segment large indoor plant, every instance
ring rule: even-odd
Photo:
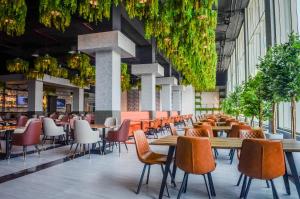
[[[275,46],[272,50],[272,62],[266,67],[260,67],[266,77],[269,82],[267,85],[271,85],[271,89],[273,90],[275,99],[279,99],[276,101],[289,101],[291,104],[291,133],[293,138],[296,138],[296,103],[300,97],[300,43],[299,36],[293,33],[289,35],[289,39],[286,43]]]
[[[65,29],[66,28],[70,26],[71,20],[71,15],[75,13],[77,8],[77,0],[40,0],[39,10],[40,16],[40,23],[44,24],[47,27],[53,27],[59,30],[64,31]]]
[[[19,36],[23,34],[24,34],[26,21],[27,8],[25,0],[0,0],[0,31],[4,31],[7,35],[14,36],[14,35]]]

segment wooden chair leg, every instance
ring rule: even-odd
[[[73,156],[73,160],[75,158],[78,146],[80,145],[78,144],[77,143]]]

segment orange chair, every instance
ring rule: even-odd
[[[235,125],[232,125],[232,127],[229,133],[228,137],[235,138],[240,138],[240,132],[243,130],[252,130],[251,126],[239,124]],[[236,149],[235,151],[235,149],[231,149],[229,154],[230,158],[230,164],[234,163],[233,162],[234,157]]]
[[[212,196],[216,196],[212,179],[211,172],[215,170],[215,163],[213,155],[211,151],[211,146],[208,138],[188,137],[179,137],[177,142],[176,157],[176,166],[185,172],[182,184],[179,191],[178,195],[178,199],[180,198],[181,194],[186,192],[188,180],[188,175],[190,174],[203,175],[207,191],[209,197],[210,199],[212,194]],[[208,177],[208,182],[207,184],[206,174]]]
[[[144,132],[141,130],[139,130],[134,132],[134,136],[137,154],[139,160],[143,163],[144,163],[144,167],[142,172],[137,191],[136,193],[139,194],[143,180],[145,172],[148,166],[148,171],[146,184],[148,184],[149,180],[151,166],[156,164],[161,165],[162,173],[164,173],[164,169],[163,165],[165,164],[167,159],[167,155],[156,153],[151,150]],[[169,192],[167,186],[166,187],[166,188],[168,196],[169,196]]]
[[[238,169],[244,176],[243,184],[241,192],[240,197],[246,199],[251,185],[252,180],[255,179],[266,180],[271,182],[272,190],[274,199],[278,199],[279,198],[274,184],[273,179],[277,178],[285,174],[285,163],[283,150],[281,141],[275,141],[256,139],[245,139],[242,144],[241,154]]]
[[[173,123],[169,123],[171,135],[176,136],[178,135],[177,131],[174,124]]]
[[[240,133],[240,138],[243,139],[266,139],[265,135],[262,130],[263,129],[248,129],[246,130],[241,130]],[[243,176],[242,172],[238,180],[237,186],[239,186]],[[240,159],[240,149],[239,151],[238,149],[237,154],[238,159]],[[268,188],[269,188],[269,184],[267,180],[266,183]]]
[[[208,137],[213,138],[214,136],[214,134],[211,126],[209,125],[198,125],[198,126],[194,128],[186,129],[185,134],[185,136],[202,137]],[[214,153],[216,158],[217,158],[219,153],[218,153],[217,149],[214,149]]]

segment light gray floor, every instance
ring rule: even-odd
[[[109,199],[154,198],[158,198],[159,189],[162,177],[161,171],[159,166],[153,166],[151,173],[149,185],[144,185],[139,196],[134,193],[136,189],[143,165],[137,159],[134,145],[130,144],[128,154],[123,145],[120,157],[117,150],[113,153],[103,156],[93,154],[90,160],[87,155],[23,177],[0,184],[0,199],[64,199]],[[212,173],[217,195],[216,199],[231,199],[239,197],[240,187],[235,187],[239,174],[236,168],[236,161],[233,165],[229,165],[228,156],[228,150],[220,150],[220,158],[217,162],[217,167],[216,171]],[[62,148],[50,150],[42,153],[41,158],[36,154],[29,155],[25,163],[19,157],[9,161],[0,161],[0,175],[9,173],[9,167],[13,172],[26,168],[58,158],[66,156],[67,146]],[[202,176],[190,176],[187,193],[181,197],[187,199],[200,198],[207,198],[204,182]],[[254,181],[249,194],[248,198],[272,198],[272,194],[271,189],[267,189],[264,181]],[[286,196],[282,178],[275,181],[280,197],[281,198],[297,199],[295,187],[291,184],[292,196]],[[182,179],[183,173],[179,170],[176,180],[178,188],[170,188],[171,198],[176,198]],[[167,153],[167,147],[151,147],[157,151]]]

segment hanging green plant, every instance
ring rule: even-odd
[[[24,73],[28,71],[29,67],[29,62],[19,58],[15,58],[17,59],[10,60],[9,59],[6,63],[7,70],[10,72],[19,73]]]
[[[96,75],[95,67],[90,64],[90,57],[87,55],[83,53],[75,53],[70,56],[67,61],[67,66],[72,69],[75,70],[77,70],[77,74],[76,77],[70,77],[70,81],[75,85],[81,87],[92,85],[95,83],[95,73]]]
[[[58,65],[56,58],[49,56],[51,55],[46,54],[45,56],[41,56],[36,58],[34,61],[34,68],[36,71],[45,73],[49,71],[51,72],[52,71],[57,70],[55,69],[59,66]]]
[[[122,92],[129,90],[130,90],[131,86],[130,81],[130,74],[128,72],[128,65],[124,63],[122,63],[121,66],[121,88]]]
[[[213,4],[217,4],[217,0],[195,1],[159,1],[159,7],[158,12],[152,12],[148,9],[140,9],[141,6],[139,2],[153,6],[154,1],[140,1],[130,0],[125,2],[127,11],[131,17],[135,17],[142,18],[145,23],[145,36],[149,39],[153,37],[156,39],[157,47],[167,58],[169,58],[173,65],[184,77],[183,83],[187,84],[191,84],[198,90],[207,90],[215,88],[216,80],[216,72],[217,56],[215,42],[215,30],[217,22],[217,12],[212,8]]]
[[[27,11],[27,7],[25,1],[26,0],[0,0],[0,31],[4,31],[7,35],[12,36],[19,36],[23,34],[24,34],[25,30],[26,17]]]
[[[78,7],[79,15],[90,22],[96,22],[94,23],[100,22],[105,18],[109,19],[110,17],[110,13],[112,4],[114,3],[115,6],[118,5],[120,0],[79,0],[79,5]]]
[[[90,57],[87,55],[83,53],[75,53],[71,55],[67,60],[67,66],[72,69],[77,69],[77,70],[86,68],[86,67],[90,66]]]
[[[29,79],[42,79],[44,77],[44,73],[31,68],[27,73],[25,73],[26,78]]]
[[[40,23],[44,24],[45,26],[50,28],[53,27],[61,31],[65,31],[65,28],[69,27],[71,22],[71,15],[75,13],[77,8],[77,0],[40,0],[39,10],[40,16]]]

